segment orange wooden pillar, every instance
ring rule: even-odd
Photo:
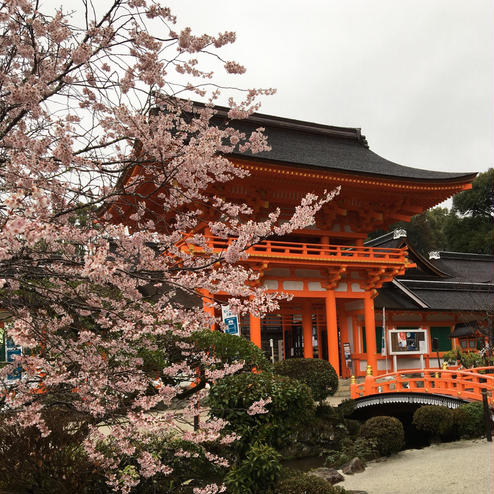
[[[213,297],[209,291],[201,289],[200,292],[202,297],[203,307],[204,312],[209,315],[213,320],[215,316],[215,311],[213,305],[212,307]],[[214,331],[216,329],[216,325],[213,321],[210,326],[210,329]]]
[[[303,305],[303,312],[302,316],[303,328],[304,358],[313,358],[312,328],[312,305],[310,301],[305,301]]]
[[[260,348],[261,348],[261,322],[260,318],[252,314],[250,314],[250,341]]]
[[[371,366],[374,375],[377,375],[377,352],[375,330],[375,325],[374,302],[369,291],[364,298],[364,307],[365,329],[366,336],[367,358],[367,364]]]
[[[333,291],[328,291],[325,298],[326,316],[328,351],[328,360],[334,368],[339,376],[339,359],[338,334],[336,304],[335,295]]]

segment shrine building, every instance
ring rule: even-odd
[[[248,170],[250,175],[245,178],[215,185],[213,193],[233,202],[245,203],[253,209],[256,221],[263,221],[271,211],[281,208],[281,220],[289,218],[306,193],[321,194],[341,185],[341,193],[317,213],[314,225],[281,238],[271,237],[249,248],[245,264],[260,274],[258,283],[270,292],[283,292],[293,295],[292,300],[281,302],[280,309],[261,318],[251,315],[240,319],[240,333],[261,348],[274,360],[296,357],[328,359],[340,376],[363,375],[370,364],[375,373],[385,373],[385,365],[379,355],[380,321],[375,301],[380,289],[416,266],[408,257],[407,244],[383,245],[365,242],[370,232],[387,229],[398,221],[408,221],[414,216],[464,190],[470,189],[476,173],[456,173],[429,171],[397,164],[373,153],[360,129],[323,125],[255,113],[246,120],[226,122],[226,113],[220,109],[212,121],[212,125],[230,125],[248,134],[262,126],[272,150],[256,154],[237,152],[227,156],[236,166]],[[209,235],[207,224],[212,218],[205,211],[203,232],[213,250],[222,251],[230,240]],[[226,294],[207,294],[220,301]],[[205,301],[204,310],[212,311]]]
[[[368,365],[380,373],[386,371],[377,349],[382,332],[376,331],[375,299],[381,287],[414,266],[409,260],[406,245],[384,246],[364,244],[369,233],[378,229],[385,230],[396,221],[409,221],[411,217],[442,202],[457,193],[470,188],[476,173],[452,173],[429,171],[400,165],[385,159],[371,151],[360,129],[329,126],[258,114],[254,114],[246,120],[232,122],[233,127],[248,133],[263,126],[272,150],[258,154],[236,153],[228,156],[234,164],[251,172],[247,178],[215,187],[215,193],[233,201],[246,203],[255,210],[255,220],[263,220],[274,208],[279,208],[286,219],[307,193],[321,194],[340,185],[341,193],[316,215],[316,225],[280,238],[273,237],[250,248],[245,262],[260,274],[259,282],[267,291],[286,292],[294,296],[291,301],[282,302],[279,310],[260,319],[251,315],[240,320],[240,332],[275,359],[298,357],[328,359],[340,376],[363,375]],[[219,250],[225,247],[227,240],[210,237],[211,245]]]

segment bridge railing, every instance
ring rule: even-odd
[[[494,389],[494,366],[462,370],[428,369],[413,371],[400,371],[374,377],[369,371],[363,383],[357,383],[352,378],[351,389],[351,395],[353,399],[366,396],[377,395],[383,393],[427,393],[450,396],[469,401],[482,401],[482,389],[487,390],[487,396],[490,406],[494,405],[493,393]]]

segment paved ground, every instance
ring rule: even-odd
[[[484,494],[494,494],[494,442],[489,443],[484,440],[466,440],[435,445],[419,450],[406,450],[383,461],[369,463],[365,472],[345,477],[345,481],[339,484],[346,489],[363,490],[370,494],[461,494],[465,493]]]

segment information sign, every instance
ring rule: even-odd
[[[239,336],[240,335],[238,319],[237,315],[233,314],[230,309],[229,305],[222,305],[222,319],[226,326],[225,333]]]

